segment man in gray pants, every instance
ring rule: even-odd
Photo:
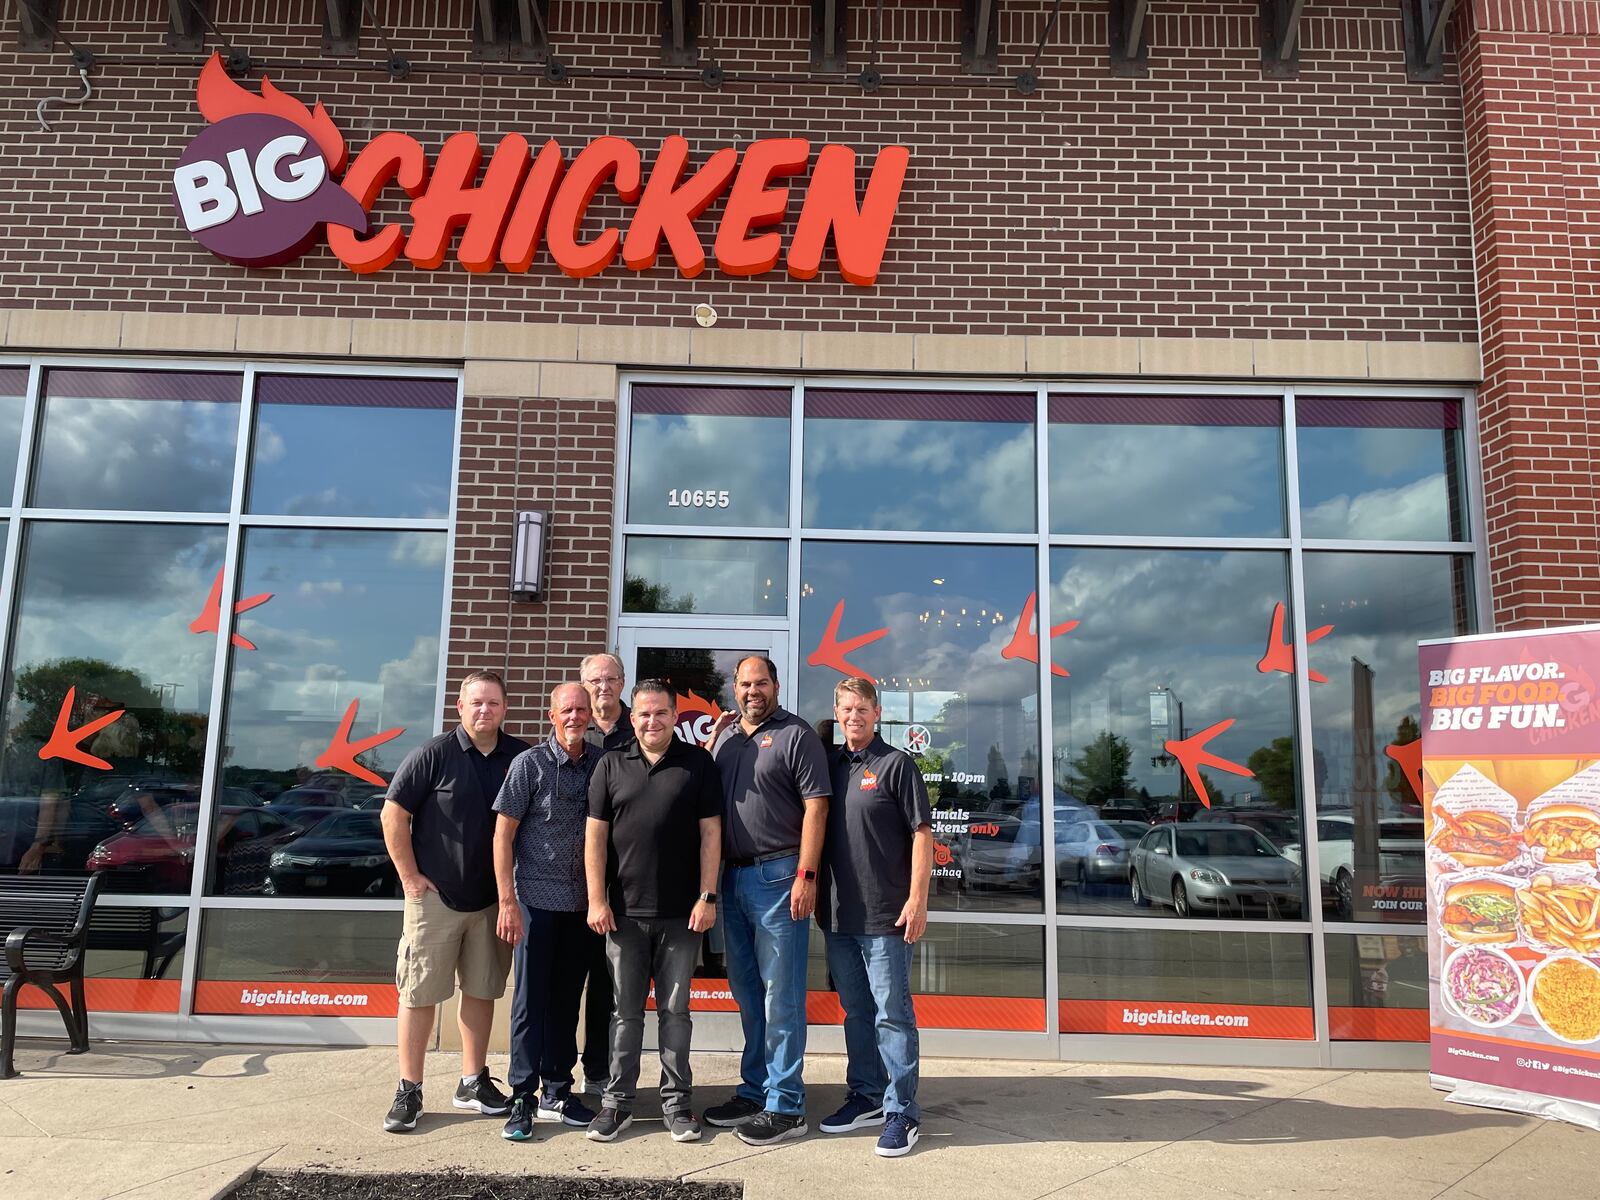
[[[641,1062],[646,997],[654,979],[662,1073],[661,1098],[664,1122],[675,1141],[698,1141],[702,1129],[692,1110],[690,987],[703,933],[715,922],[721,843],[721,796],[719,772],[709,753],[675,737],[676,697],[667,684],[646,680],[633,687],[630,718],[638,740],[604,755],[591,781],[585,847],[589,927],[605,936],[616,1004],[611,1027],[611,1065],[600,1113],[586,1131],[589,1139],[609,1143],[631,1124]]]

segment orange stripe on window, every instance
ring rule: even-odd
[[[1260,1038],[1307,1040],[1314,1038],[1314,1020],[1310,1007],[1254,1005],[1226,1005],[1177,1002],[1066,1000],[1060,1002],[1060,1026],[1062,1033],[1093,1033]]]
[[[1426,1009],[1396,1009],[1349,1007],[1331,1007],[1329,1011],[1330,1036],[1333,1040],[1409,1042],[1425,1042],[1429,1040],[1428,1013]]]

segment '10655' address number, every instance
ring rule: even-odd
[[[728,490],[692,489],[669,489],[667,507],[726,508],[730,506],[730,494]]]

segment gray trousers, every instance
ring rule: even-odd
[[[645,1003],[654,978],[661,1068],[660,1095],[663,1115],[690,1111],[692,1084],[690,994],[692,977],[703,935],[689,930],[687,918],[639,919],[618,916],[617,929],[606,936],[606,950],[616,1000],[611,1026],[610,1078],[603,1095],[603,1105],[630,1111],[634,1104],[641,1066]]]

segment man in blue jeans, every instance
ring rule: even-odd
[[[713,1126],[737,1128],[737,1136],[749,1145],[764,1146],[806,1134],[803,1071],[806,1025],[805,998],[809,921],[814,909],[831,784],[826,753],[811,726],[778,706],[777,669],[765,656],[750,656],[738,662],[733,689],[740,719],[724,714],[713,727],[711,741],[722,784],[724,860],[722,914],[730,988],[740,1010],[744,1039],[740,1084],[730,1101],[706,1110],[703,1118]]]
[[[907,1154],[919,1138],[920,1111],[916,1099],[919,1070],[919,1041],[910,988],[911,947],[925,932],[933,857],[930,804],[919,768],[907,753],[890,747],[875,732],[881,711],[872,680],[848,677],[835,687],[835,719],[845,743],[832,757],[832,787],[817,915],[825,934],[829,968],[843,1008],[849,1093],[842,1107],[819,1124],[822,1131],[831,1134],[882,1125],[875,1153],[886,1158]]]

